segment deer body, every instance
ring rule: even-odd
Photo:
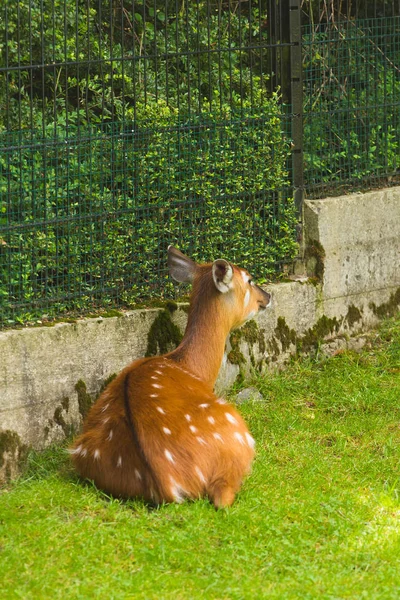
[[[140,497],[156,503],[193,499],[207,495],[217,507],[231,505],[245,475],[249,471],[254,454],[254,441],[238,411],[213,393],[213,388],[222,360],[228,332],[269,304],[270,295],[252,284],[249,273],[222,260],[199,266],[177,250],[169,247],[168,256],[171,275],[178,281],[192,281],[193,287],[188,322],[184,337],[177,349],[163,356],[141,359],[126,367],[109,385],[91,409],[85,422],[83,431],[71,450],[73,461],[80,476],[94,480],[98,487],[114,495],[122,497]]]

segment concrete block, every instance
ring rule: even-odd
[[[134,360],[146,354],[149,332],[152,324],[161,311],[157,308],[127,312],[120,317],[83,319],[73,323],[60,323],[50,327],[42,327],[0,332],[0,431],[10,430],[16,432],[24,444],[40,449],[64,438],[66,434],[79,427],[82,420],[82,394],[89,401],[97,395],[106,380]],[[174,317],[176,323],[184,329],[186,318],[184,310],[178,309]]]
[[[323,265],[323,295],[325,299],[343,297],[348,298],[362,294],[400,287],[400,188],[396,187],[362,194],[355,194],[320,200],[306,200],[304,207],[306,243],[310,245],[315,240],[320,244],[324,252]]]

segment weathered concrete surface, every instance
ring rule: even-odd
[[[312,278],[307,281],[296,281],[266,286],[272,294],[272,305],[255,320],[232,334],[227,342],[227,351],[216,387],[220,393],[233,384],[239,374],[249,372],[250,368],[263,369],[283,366],[293,352],[311,352],[318,346],[322,351],[333,352],[341,347],[361,347],[364,338],[361,334],[377,324],[380,318],[394,314],[400,307],[400,188],[305,203],[305,234],[307,243],[303,269]],[[14,476],[23,461],[28,447],[42,448],[63,438],[80,427],[84,410],[100,391],[107,379],[135,359],[145,355],[150,346],[163,349],[172,348],[184,331],[187,316],[184,305],[176,310],[154,309],[131,311],[120,317],[87,319],[72,323],[61,323],[54,326],[0,332],[0,480]]]
[[[150,327],[160,312],[159,308],[127,312],[120,317],[104,319],[96,318],[80,320],[75,323],[60,323],[53,326],[0,332],[0,390],[0,429],[16,431],[24,443],[40,448],[63,438],[66,432],[79,424],[80,420],[77,385],[79,381],[84,382],[88,395],[96,396],[107,378],[118,372],[130,362],[146,353]],[[173,317],[183,330],[186,320],[186,312],[178,309]]]
[[[324,250],[323,295],[327,300],[339,297],[356,297],[361,294],[400,287],[400,189],[397,187],[388,189],[321,200],[306,200],[305,205],[306,240],[309,244],[317,240]]]

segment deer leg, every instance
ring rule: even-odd
[[[212,502],[216,508],[223,508],[231,506],[234,502],[236,491],[234,487],[230,485],[226,482],[219,482],[208,490],[208,494]]]

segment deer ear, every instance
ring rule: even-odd
[[[229,262],[223,259],[219,259],[213,262],[212,269],[212,273],[214,282],[217,289],[219,291],[222,293],[226,293],[231,289],[230,285],[233,278],[233,271],[232,267]]]
[[[185,283],[189,283],[193,281],[194,275],[197,267],[196,263],[177,249],[170,245],[168,248],[168,266],[171,277],[178,282]]]

